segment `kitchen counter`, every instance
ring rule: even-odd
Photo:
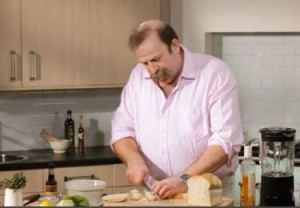
[[[109,146],[99,146],[95,147],[85,147],[86,152],[84,154],[80,154],[77,149],[73,152],[69,152],[62,154],[54,154],[51,149],[34,150],[20,151],[5,151],[0,153],[8,154],[12,154],[23,155],[29,158],[20,162],[12,163],[0,164],[0,171],[17,170],[36,169],[40,169],[47,168],[49,163],[54,163],[56,167],[69,167],[86,166],[95,165],[116,164],[123,163],[113,152]],[[295,161],[295,166],[300,167],[300,158],[296,154]],[[259,158],[257,154],[253,154],[253,160],[259,165]],[[239,155],[239,161],[244,159],[242,151]]]
[[[70,167],[83,166],[98,165],[113,164],[122,163],[120,159],[115,155],[109,146],[99,146],[95,147],[86,147],[85,150],[86,152],[83,154],[79,154],[78,150],[61,154],[54,154],[52,149],[33,150],[23,151],[5,151],[0,153],[8,154],[12,154],[23,155],[29,157],[26,160],[14,163],[10,163],[0,164],[0,171],[17,170],[36,169],[40,169],[47,168],[49,163],[54,163],[56,167]]]

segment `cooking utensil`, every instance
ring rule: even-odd
[[[148,191],[152,191],[152,185],[158,180],[155,179],[151,176],[149,176],[144,182],[145,187]]]
[[[23,202],[24,206],[29,204],[33,202],[38,200],[41,196],[40,194],[32,194],[34,195],[30,195],[28,196],[23,198]]]
[[[157,200],[161,200],[161,199],[158,195],[158,194],[153,191],[152,188],[153,185],[157,180],[151,176],[150,175],[147,179],[147,180],[144,181],[145,189],[146,187],[147,192],[151,192]]]
[[[48,131],[46,129],[42,129],[40,133],[40,136],[43,138],[47,139],[51,141],[59,141],[60,139],[52,134]]]

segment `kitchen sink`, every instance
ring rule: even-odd
[[[15,163],[23,161],[27,159],[28,159],[28,157],[23,155],[7,154],[0,154],[0,164],[13,163]]]

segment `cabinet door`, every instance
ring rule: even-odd
[[[66,193],[67,191],[65,187],[65,183],[64,179],[65,177],[72,178],[86,176],[91,176],[92,174],[98,179],[105,181],[107,186],[107,189],[105,189],[104,193],[110,193],[113,191],[111,190],[112,184],[112,165],[102,165],[98,166],[88,166],[76,167],[56,168],[55,171],[55,176],[57,183],[57,187],[58,193]],[[48,177],[48,169],[44,169],[44,181],[46,181]]]
[[[21,4],[20,0],[1,0],[0,3],[0,89],[7,89],[16,88],[21,86],[21,19],[20,15],[21,9]]]
[[[41,193],[43,190],[44,183],[43,178],[43,171],[42,169],[40,170],[22,170],[23,173],[26,178],[26,185],[23,191],[24,194],[35,193]],[[19,173],[21,171],[2,171],[4,172],[0,172],[0,178],[5,179],[10,179],[15,173]],[[4,189],[2,186],[0,189],[0,195],[4,195]]]
[[[22,2],[22,47],[23,75],[23,85],[27,88],[31,87],[41,89],[69,88],[67,86],[79,86],[88,82],[88,77],[85,72],[89,67],[88,63],[89,51],[89,0],[26,0]]]
[[[127,81],[132,68],[136,63],[135,58],[127,45],[128,36],[133,27],[145,20],[154,18],[155,19],[160,19],[160,0],[91,0],[90,6],[91,24],[91,29],[90,55],[91,59],[90,64],[90,73],[93,74],[93,78],[92,83],[96,85],[109,86],[123,86]]]

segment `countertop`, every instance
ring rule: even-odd
[[[49,163],[54,163],[56,167],[70,167],[81,166],[98,165],[113,164],[122,163],[120,159],[115,155],[109,146],[99,146],[95,147],[85,147],[85,153],[81,154],[76,150],[72,152],[63,153],[59,154],[54,154],[51,149],[32,150],[24,151],[5,151],[0,153],[11,154],[23,155],[29,158],[20,162],[14,163],[10,163],[0,164],[0,171],[17,170],[36,169],[40,169],[47,168]]]
[[[79,154],[78,150],[61,154],[54,154],[51,149],[32,150],[22,151],[4,151],[0,153],[8,154],[12,154],[23,155],[29,158],[20,162],[14,163],[10,163],[0,164],[0,171],[16,170],[37,169],[42,169],[47,168],[49,163],[54,163],[56,167],[69,167],[84,166],[97,165],[114,164],[123,163],[113,152],[109,146],[97,146],[95,147],[86,147],[85,150],[86,150],[84,154]],[[253,159],[258,165],[259,163],[258,151],[253,151]],[[295,166],[300,166],[300,160],[299,155],[296,155],[295,160]],[[239,161],[243,160],[243,155],[242,150],[239,155]]]

